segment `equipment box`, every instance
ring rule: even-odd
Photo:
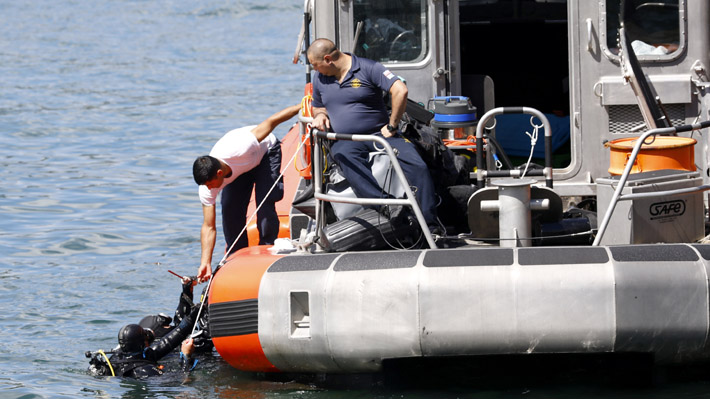
[[[608,226],[601,241],[601,245],[615,245],[624,244],[693,242],[704,237],[704,205],[701,191],[695,193],[645,197],[629,200],[618,201]],[[697,171],[692,172],[676,170],[659,170],[630,175],[623,190],[622,195],[642,193],[649,193],[696,187],[702,185],[702,179]],[[603,220],[607,211],[614,192],[619,182],[619,176],[597,179],[597,198],[598,220]]]

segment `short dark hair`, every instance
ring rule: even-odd
[[[196,159],[193,165],[193,175],[195,182],[199,185],[204,185],[208,181],[212,179],[217,175],[217,171],[220,169],[221,165],[219,160],[209,155],[204,155],[206,156],[201,156]]]
[[[326,38],[318,38],[311,43],[307,50],[307,56],[317,60],[321,60],[327,55],[331,55],[333,60],[337,60],[340,56],[340,52],[335,44],[330,40]]]

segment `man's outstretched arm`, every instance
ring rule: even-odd
[[[201,259],[197,277],[198,282],[208,281],[212,273],[211,262],[216,240],[216,205],[203,205],[203,222],[200,235],[201,241]]]
[[[252,132],[256,137],[259,142],[266,138],[278,125],[290,119],[300,111],[302,105],[298,105],[290,106],[272,115],[255,127]]]

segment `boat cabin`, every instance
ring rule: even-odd
[[[476,108],[479,119],[492,108],[520,106],[535,108],[548,116],[551,123],[555,189],[562,196],[596,196],[596,179],[610,176],[610,150],[604,144],[618,139],[638,136],[649,128],[644,120],[637,96],[622,74],[623,56],[619,51],[620,0],[396,0],[390,1],[360,0],[307,0],[312,17],[312,38],[326,37],[335,41],[342,50],[379,61],[406,80],[411,99],[431,108],[431,98],[443,96],[466,96]],[[644,76],[657,96],[661,111],[673,127],[708,119],[708,76],[710,28],[710,3],[679,0],[625,0],[626,30]],[[529,115],[505,115],[497,118],[492,132],[510,157],[523,163],[528,157],[531,142],[525,132],[532,132]],[[695,131],[695,162],[704,182],[709,181],[707,139]],[[540,165],[544,152],[539,141],[533,155]]]

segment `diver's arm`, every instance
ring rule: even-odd
[[[176,324],[180,322],[191,310],[193,305],[193,288],[196,283],[196,278],[184,277],[182,287],[182,291],[179,298],[179,302],[175,311],[174,317],[173,319]]]
[[[144,357],[149,360],[157,361],[169,353],[183,341],[191,332],[200,308],[195,306],[191,313],[180,322],[180,324],[163,337],[154,341],[144,352]]]
[[[194,350],[194,342],[192,338],[187,338],[189,339],[183,341],[181,347],[181,351],[180,355],[182,366],[184,371],[190,371],[195,368],[197,364],[197,360],[192,357]]]

